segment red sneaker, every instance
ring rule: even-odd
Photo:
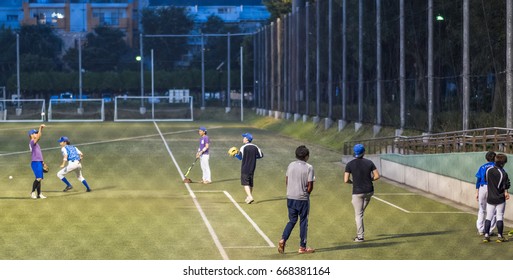
[[[285,250],[285,246],[286,242],[285,240],[281,239],[278,244],[278,251],[280,254],[284,254]]]
[[[300,247],[298,251],[299,254],[312,253],[316,252],[315,251],[315,249],[308,247]]]

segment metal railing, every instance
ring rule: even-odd
[[[364,144],[367,154],[386,154],[390,153],[403,154],[428,154],[441,153],[472,152],[487,151],[492,150],[510,154],[513,150],[513,129],[495,127],[485,128],[423,135],[417,136],[402,136],[378,138],[355,141],[348,141],[344,143],[343,153],[349,155],[353,153],[353,146],[358,143]]]

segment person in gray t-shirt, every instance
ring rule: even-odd
[[[300,245],[298,253],[312,253],[316,250],[306,246],[307,240],[308,218],[310,206],[309,196],[312,191],[315,179],[313,166],[307,163],[309,156],[309,151],[307,147],[302,145],[297,148],[295,153],[297,160],[290,163],[287,169],[286,175],[287,197],[287,203],[289,220],[283,232],[282,237],[278,244],[278,252],[283,254],[285,249],[285,245],[291,233],[299,218],[300,222]]]

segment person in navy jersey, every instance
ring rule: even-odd
[[[496,224],[498,232],[498,236],[497,243],[508,241],[503,235],[504,226],[503,222],[506,204],[506,200],[509,200],[510,196],[508,190],[510,187],[510,181],[507,172],[503,169],[505,164],[507,163],[507,156],[504,154],[497,154],[495,157],[495,166],[487,169],[486,174],[486,179],[488,191],[486,212],[485,229],[485,237],[483,242],[488,243],[490,240],[490,235],[491,221],[495,213],[497,221]]]
[[[200,136],[199,143],[199,147],[195,157],[200,159],[200,164],[202,171],[202,179],[201,183],[206,184],[211,184],[211,173],[209,165],[209,160],[210,156],[209,153],[210,143],[206,128],[202,126],[199,128],[198,132]]]
[[[35,179],[32,187],[31,198],[35,199],[39,198],[42,199],[47,198],[42,194],[41,187],[41,183],[44,177],[43,174],[43,155],[39,144],[39,140],[41,139],[43,129],[46,125],[42,124],[39,126],[39,130],[33,129],[28,132],[28,135],[30,139],[29,145],[29,149],[31,152],[31,167],[35,176]]]
[[[81,162],[83,158],[83,153],[79,149],[74,146],[70,144],[70,140],[66,136],[62,136],[58,141],[61,148],[61,152],[63,157],[61,167],[62,169],[57,173],[57,177],[67,185],[63,191],[66,192],[72,189],[73,187],[69,181],[65,177],[67,173],[74,171],[78,180],[86,187],[86,191],[90,193],[91,189],[82,174],[82,166]]]
[[[243,186],[247,196],[245,200],[246,204],[250,204],[254,202],[253,194],[254,172],[255,172],[257,159],[261,159],[264,155],[261,149],[256,145],[252,143],[253,139],[252,134],[248,133],[242,134],[243,140],[244,145],[239,149],[239,153],[235,157],[242,161],[241,164],[241,185]]]
[[[476,223],[477,230],[479,235],[484,235],[484,229],[486,214],[487,195],[488,191],[486,179],[486,173],[487,169],[494,166],[495,162],[494,164],[496,153],[492,151],[486,152],[485,158],[487,162],[480,166],[476,174],[476,199],[478,202],[478,217]],[[490,233],[496,226],[496,215],[494,215],[491,220]]]

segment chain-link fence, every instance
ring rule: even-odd
[[[429,132],[466,129],[489,126],[505,126],[509,104],[506,99],[511,93],[506,90],[507,70],[506,52],[512,47],[506,44],[507,32],[507,1],[444,1],[440,0],[416,1],[364,1],[328,0],[309,3],[261,28],[255,35],[255,89],[258,107],[265,110],[307,115],[349,122],[363,123],[407,129],[423,130]]]

